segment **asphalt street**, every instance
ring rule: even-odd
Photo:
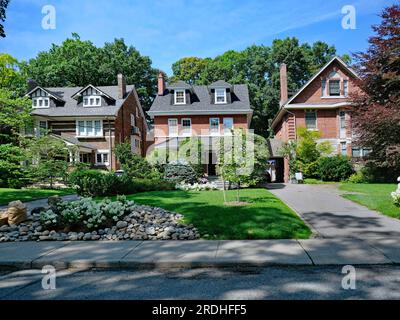
[[[115,271],[95,270],[88,271],[68,270],[56,272],[56,290],[43,290],[42,285],[43,275],[40,270],[29,270],[0,273],[0,299],[13,300],[35,299],[44,300],[48,299],[87,300],[109,299],[126,300],[170,299],[260,299],[264,300],[273,299],[400,299],[400,266],[374,266],[356,267],[356,289],[343,289],[342,284],[343,276],[342,267],[312,267],[270,267],[255,269],[232,270],[210,269],[202,269],[159,271]]]

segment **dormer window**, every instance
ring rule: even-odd
[[[101,100],[100,96],[84,96],[83,99],[83,106],[86,107],[97,107],[101,106]]]
[[[226,89],[224,88],[217,88],[219,89],[215,89],[215,103],[218,104],[225,104],[227,102],[227,98]]]
[[[48,97],[36,97],[32,99],[32,104],[33,108],[49,108],[50,104],[50,101]]]
[[[179,105],[187,104],[186,103],[186,97],[185,90],[175,90],[174,97],[174,104]]]

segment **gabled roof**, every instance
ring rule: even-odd
[[[80,87],[65,87],[45,88],[46,92],[51,92],[62,98],[65,103],[61,106],[39,109],[32,109],[32,115],[51,117],[75,117],[108,116],[112,117],[116,116],[122,105],[126,99],[118,99],[118,86],[100,86],[95,88],[100,91],[111,97],[113,105],[86,108],[77,105],[77,101],[72,96],[83,89]],[[127,85],[127,97],[132,90],[136,91],[134,85]]]
[[[216,88],[231,88],[232,86],[232,85],[223,80],[219,80],[209,85],[208,87],[213,89]]]
[[[79,96],[81,95],[81,93],[85,91],[90,87],[98,91],[103,95],[110,99],[114,100],[116,99],[112,97],[97,87],[94,86],[90,84],[85,87],[79,90],[79,91],[72,95],[73,100],[74,99]]]
[[[289,104],[302,92],[323,72],[335,61],[339,62],[342,66],[356,77],[358,78],[359,77],[357,73],[343,61],[340,57],[336,56],[333,58],[320,69],[304,86],[293,96],[282,106],[284,106]]]
[[[34,88],[25,95],[25,96],[29,96],[36,91],[40,89],[43,91],[45,91],[48,95],[57,100],[61,102],[65,102],[57,93],[50,90],[42,87],[41,86],[37,86]]]
[[[193,92],[193,98],[190,104],[180,105],[176,105],[172,104],[172,93],[168,92],[161,96],[156,96],[148,113],[150,116],[173,115],[189,115],[234,114],[252,114],[252,110],[250,104],[249,94],[247,85],[236,85],[232,86],[232,98],[229,104],[212,104],[212,96],[211,98],[209,87],[204,85],[196,86],[192,86]]]
[[[191,90],[192,88],[192,86],[183,81],[180,80],[171,84],[167,85],[167,89],[187,89]]]

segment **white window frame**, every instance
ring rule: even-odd
[[[349,93],[349,80],[345,79],[343,81],[343,95],[344,97],[348,97]]]
[[[331,97],[335,97],[333,98],[339,97],[340,99],[341,95],[341,81],[342,83],[341,79],[330,79],[328,85],[328,96]],[[331,83],[333,83],[334,82],[338,82],[339,84],[339,94],[337,95],[332,95],[331,90]]]
[[[104,166],[102,165],[108,166],[110,163],[110,154],[109,150],[97,150],[95,156],[95,164],[98,166]],[[99,163],[97,158],[99,154],[101,157],[101,163],[100,161]],[[104,161],[104,155],[107,154],[107,161]]]
[[[83,96],[82,103],[83,103],[83,107],[100,107],[101,105],[101,96],[97,95],[85,95],[87,96]],[[91,104],[90,101],[92,98],[94,102],[94,104]],[[99,103],[97,105],[96,100],[97,98],[99,101]],[[85,100],[89,101],[87,102],[89,103],[85,103]]]
[[[35,109],[45,109],[50,108],[50,98],[48,97],[36,97],[32,98],[32,107]],[[42,103],[42,106],[39,106],[39,101],[43,102]],[[46,107],[45,102],[47,102],[47,106]],[[36,102],[36,107],[34,103],[34,102]]]
[[[182,118],[181,121],[181,135],[184,136],[191,136],[192,134],[192,122],[191,118]],[[190,123],[190,127],[184,127],[183,122],[185,121],[189,121]],[[185,131],[186,130],[188,131]]]
[[[212,117],[214,118],[209,118],[209,129],[210,135],[219,135],[220,133],[220,119],[216,117]],[[218,130],[216,131],[211,128],[213,128],[211,124],[212,120],[218,120]]]
[[[232,129],[234,129],[234,118],[232,117],[224,117],[223,120],[223,126],[224,134],[230,134]],[[232,128],[228,130],[225,125],[225,121],[228,120],[228,119],[232,121]]]
[[[343,156],[347,156],[347,142],[342,142],[344,141],[340,142],[340,154]],[[343,150],[343,145],[346,148],[344,149]]]
[[[322,79],[321,84],[322,95],[320,96],[325,97],[327,96],[327,81],[326,79]]]
[[[176,91],[175,89],[174,96],[174,104],[177,105],[185,105],[186,103],[186,90],[182,89],[177,89]],[[177,97],[178,92],[181,93],[183,93],[183,102],[179,102],[177,101],[178,95]]]
[[[168,121],[168,136],[173,137],[177,137],[179,134],[179,130],[178,119],[176,118],[169,118]],[[171,121],[175,121],[176,123],[176,133],[175,131],[172,135],[171,131],[171,127],[170,123]]]
[[[304,118],[306,127],[306,129],[310,131],[314,131],[318,130],[318,118],[317,111],[315,110],[305,110]],[[307,113],[314,113],[315,115],[315,128],[309,128],[307,125]]]
[[[227,102],[227,92],[226,88],[216,88],[215,91],[215,104],[226,104]],[[219,102],[218,101],[217,97],[221,97],[222,96],[218,95],[218,91],[220,91],[220,93],[223,89],[224,96],[223,94],[224,100]]]
[[[80,120],[76,120],[76,137],[81,138],[93,138],[104,137],[104,131],[103,120],[101,119],[78,119]],[[100,129],[100,134],[96,134],[95,125],[95,123],[96,121],[100,121],[100,125],[101,131]],[[84,122],[84,135],[81,135],[79,131],[79,122]],[[91,134],[88,130],[88,126],[87,124],[88,122],[92,122],[92,132]]]

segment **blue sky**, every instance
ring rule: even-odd
[[[270,45],[273,39],[295,36],[302,42],[313,42],[319,40],[335,45],[340,54],[364,50],[367,45],[367,38],[372,34],[371,25],[379,22],[378,14],[386,6],[394,3],[394,0],[333,0],[329,1],[313,0],[178,0],[59,0],[10,0],[5,27],[8,38],[0,39],[0,52],[6,52],[20,59],[34,58],[39,51],[48,50],[52,43],[59,44],[74,31],[84,40],[90,40],[99,46],[116,38],[124,38],[127,44],[135,46],[142,54],[150,56],[154,66],[170,73],[171,64],[180,58],[188,56],[214,57],[230,49],[241,50],[252,44],[261,44]],[[357,30],[344,30],[341,26],[342,15],[341,10],[344,5],[355,5],[357,16]],[[56,30],[44,30],[41,26],[43,6],[50,4],[56,8]]]

